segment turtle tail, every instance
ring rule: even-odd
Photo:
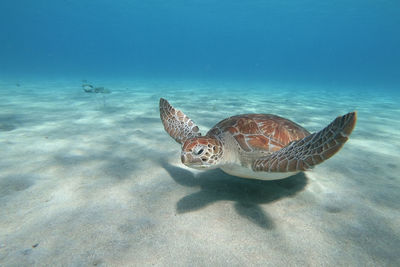
[[[304,171],[310,169],[314,166],[323,162],[337,153],[348,139],[355,126],[357,118],[356,112],[351,112],[345,115],[337,117],[335,120],[326,127],[320,131],[309,135],[302,139],[291,143],[282,149],[273,153],[273,154],[255,160],[252,167],[254,171],[281,172],[287,172]]]

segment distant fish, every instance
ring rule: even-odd
[[[112,92],[108,89],[103,87],[94,87],[93,85],[86,82],[82,84],[83,91],[87,93],[96,93],[108,94]]]
[[[88,93],[92,93],[94,92],[94,88],[93,85],[85,83],[81,85],[83,86],[82,87],[84,91],[84,92]]]
[[[99,93],[108,94],[112,92],[110,90],[103,87],[97,87],[95,88],[94,89],[94,93]]]

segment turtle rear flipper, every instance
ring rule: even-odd
[[[181,111],[176,109],[169,104],[167,100],[160,98],[159,109],[160,107],[160,115],[164,128],[169,135],[178,143],[182,144],[188,139],[200,136],[199,127],[188,117]]]
[[[280,150],[275,152],[270,155],[260,158],[254,161],[252,167],[253,171],[274,172],[288,172],[303,171],[307,170],[329,158],[339,151],[348,138],[354,128],[356,121],[356,112],[352,112],[343,116],[337,117],[335,120],[322,130],[316,133],[309,135],[302,139],[291,143]]]

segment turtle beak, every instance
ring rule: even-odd
[[[181,156],[181,162],[184,164],[186,164],[187,160],[186,155],[182,153]]]
[[[184,165],[188,166],[189,165],[202,165],[202,162],[200,158],[195,158],[189,153],[182,153],[181,156],[181,161]]]

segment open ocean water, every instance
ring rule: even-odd
[[[400,222],[400,2],[395,0],[376,1],[318,1],[314,0],[226,1],[155,1],[4,0],[0,5],[0,266],[303,266],[399,266]],[[271,113],[290,119],[312,132],[321,130],[338,116],[356,110],[358,114],[357,124],[349,140],[337,154],[312,170],[282,180],[268,181],[238,178],[216,169],[202,172],[185,167],[180,160],[180,146],[165,132],[160,119],[158,103],[161,96],[196,122],[203,134],[224,118],[243,113]]]

